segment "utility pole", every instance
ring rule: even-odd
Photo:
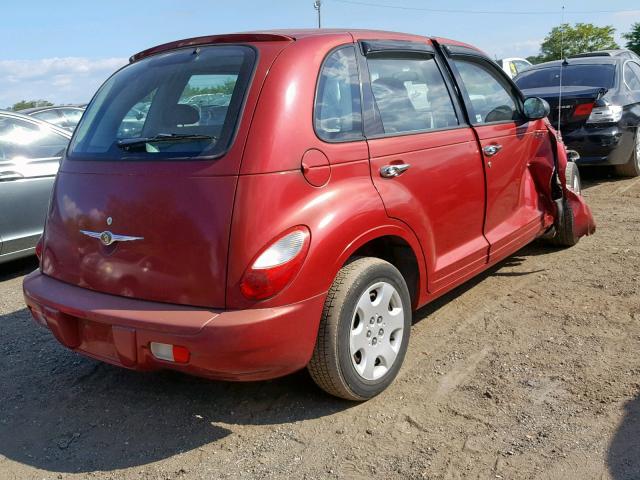
[[[315,0],[314,3],[314,9],[317,10],[318,22],[318,28],[321,28],[321,0]]]

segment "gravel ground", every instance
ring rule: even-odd
[[[123,370],[80,357],[58,345],[51,335],[31,322],[21,297],[21,277],[36,266],[32,260],[0,266],[0,479],[50,479],[350,478],[417,479],[640,479],[640,181],[619,180],[602,173],[585,181],[585,195],[595,214],[599,231],[569,250],[555,250],[539,244],[531,245],[480,277],[416,313],[409,351],[401,374],[389,390],[364,405],[332,399],[317,389],[304,371],[276,381],[242,384],[207,381],[169,372],[143,374]]]

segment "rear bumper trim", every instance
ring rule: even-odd
[[[144,301],[95,292],[61,282],[36,271],[26,277],[23,285],[25,300],[36,322],[50,329],[58,341],[69,348],[85,355],[116,365],[139,370],[170,368],[205,377],[232,380],[254,380],[272,378],[290,373],[306,366],[313,351],[325,293],[298,303],[279,307],[231,311],[214,310]],[[192,354],[187,364],[176,364],[156,359],[150,352],[149,345],[151,341],[186,346]]]

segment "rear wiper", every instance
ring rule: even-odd
[[[132,147],[143,145],[148,143],[169,142],[198,141],[215,141],[216,137],[207,135],[191,134],[161,133],[151,137],[142,137],[123,139],[117,142],[118,147],[126,150]]]

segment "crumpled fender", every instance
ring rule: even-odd
[[[556,152],[558,175],[561,180],[560,182],[564,198],[569,204],[572,210],[574,218],[574,233],[578,238],[587,235],[595,234],[596,228],[595,221],[591,210],[582,196],[575,193],[567,188],[565,179],[566,177],[566,168],[568,160],[565,145],[555,129],[547,122],[547,128],[550,134],[550,138]]]

